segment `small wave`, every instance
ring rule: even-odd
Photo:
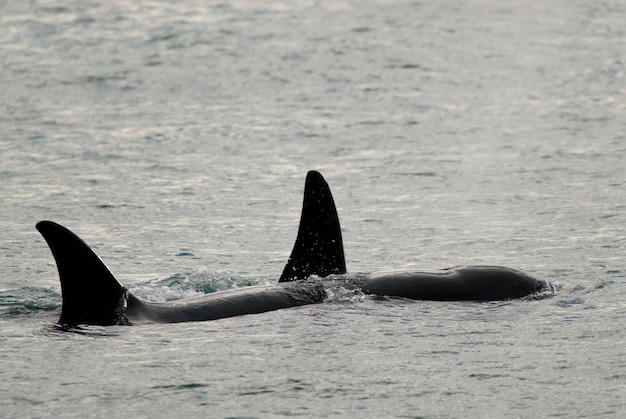
[[[7,317],[22,317],[26,315],[42,312],[55,311],[61,306],[61,297],[59,293],[53,290],[45,288],[27,287],[12,289],[0,291],[0,316]]]
[[[209,387],[209,385],[208,384],[200,383],[186,383],[188,384],[168,385],[159,385],[151,387],[151,389],[160,390],[186,390],[200,388]]]
[[[547,283],[538,291],[529,295],[524,299],[533,300],[540,300],[553,297],[557,295],[557,286],[549,282],[545,282]]]
[[[168,277],[150,281],[133,287],[129,290],[134,294],[151,302],[160,302],[176,300],[195,297],[219,291],[249,286],[262,285],[269,282],[261,280],[252,280],[248,278],[238,277],[227,271],[210,271],[207,269],[203,269],[189,274],[175,274]]]

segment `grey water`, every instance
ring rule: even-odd
[[[139,1],[129,2],[8,0],[0,5],[0,417],[285,417],[625,417],[626,413],[626,64],[626,3],[575,0],[453,1]],[[60,288],[53,257],[33,225],[43,218],[59,222],[82,236],[130,291],[149,301],[164,301],[249,285],[275,283],[281,273],[296,236],[305,174],[310,168],[322,171],[332,188],[342,225],[348,270],[437,269],[460,264],[496,264],[520,269],[557,286],[555,297],[487,303],[407,301],[338,293],[322,304],[216,321],[167,325],[87,327],[77,334],[54,327],[60,313]]]

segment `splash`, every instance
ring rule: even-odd
[[[269,280],[257,279],[253,279],[237,276],[228,271],[212,271],[205,268],[187,274],[181,273],[129,287],[131,292],[135,295],[150,302],[162,302],[190,298],[225,290],[256,285],[265,285],[270,283]]]

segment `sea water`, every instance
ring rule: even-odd
[[[10,0],[0,3],[0,406],[5,417],[285,417],[619,417],[626,414],[626,196],[626,79],[625,75],[626,7],[622,2],[533,1],[145,1],[125,2]],[[337,293],[323,304],[207,322],[129,327],[87,327],[73,334],[54,326],[60,312],[60,288],[53,256],[33,225],[46,218],[71,228],[99,254],[120,281],[143,300],[165,301],[243,286],[276,283],[296,237],[306,171],[321,170],[333,190],[342,226],[348,270],[435,269],[461,264],[496,264],[520,269],[557,286],[555,297],[487,303],[408,301]]]

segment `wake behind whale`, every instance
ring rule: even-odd
[[[421,300],[456,301],[490,301],[520,298],[553,290],[549,284],[514,269],[496,266],[461,266],[434,272],[408,271],[347,274],[340,225],[334,201],[329,187],[322,175],[315,171],[310,171],[306,178],[303,205],[298,234],[292,252],[277,285],[255,286],[217,292],[198,297],[162,303],[151,303],[140,300],[121,285],[102,261],[85,242],[65,227],[51,221],[41,221],[36,226],[48,244],[56,261],[62,289],[62,312],[58,323],[69,326],[86,324],[101,325],[132,324],[144,322],[165,323],[214,320],[241,315],[252,314],[323,302],[327,297],[327,288],[336,286],[359,290],[365,294]]]

